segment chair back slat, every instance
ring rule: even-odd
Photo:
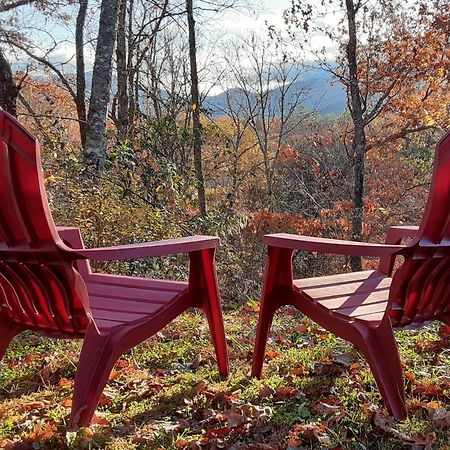
[[[15,121],[3,120],[3,127],[0,127],[0,138],[7,147],[6,151],[2,151],[1,168],[5,176],[6,189],[2,189],[2,200],[7,202],[6,218],[10,223],[10,227],[19,241],[26,242],[32,247],[55,241],[54,226],[48,207],[41,170],[39,145],[35,138]]]
[[[411,241],[402,266],[394,273],[390,296],[395,308],[391,309],[390,316],[393,324],[397,326],[404,326],[436,319],[441,319],[447,314],[450,307],[450,164],[450,133],[448,133],[437,143],[432,177],[429,194],[423,217],[416,237]]]
[[[10,247],[16,244],[29,241],[24,231],[24,226],[21,219],[20,214],[18,214],[19,209],[16,198],[14,184],[12,180],[13,176],[11,171],[10,154],[9,148],[5,142],[1,142],[0,149],[0,171],[2,175],[0,178],[0,211],[1,221],[0,219],[1,236],[5,246]]]
[[[90,319],[87,291],[82,279],[73,266],[74,262],[61,248],[61,243],[51,215],[44,186],[41,166],[39,145],[36,139],[11,116],[0,110],[0,187],[0,317],[5,316],[30,328],[51,334],[68,335],[83,335]]]
[[[38,311],[36,308],[32,299],[32,295],[28,287],[15,270],[15,266],[10,263],[0,262],[0,269],[3,275],[8,281],[9,284],[13,290],[21,306],[21,308],[24,312],[23,320],[25,325],[39,327],[39,318]],[[20,317],[17,310],[7,311],[9,310],[2,310],[2,313],[6,314],[10,319],[20,322]]]
[[[432,179],[427,203],[418,234],[418,243],[425,246],[436,244],[449,244],[450,196],[450,133],[447,133],[438,143],[436,147]]]

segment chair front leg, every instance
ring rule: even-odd
[[[0,361],[1,361],[9,345],[14,337],[18,334],[24,331],[24,327],[18,323],[5,320],[0,320]]]
[[[267,264],[262,298],[260,306],[258,325],[256,336],[255,348],[253,356],[252,372],[252,376],[259,378],[261,377],[266,345],[268,338],[275,311],[281,306],[286,304],[285,294],[293,290],[293,273],[292,260],[293,250],[269,246],[268,249],[268,260]]]
[[[226,378],[229,374],[229,364],[227,346],[222,311],[221,302],[214,261],[215,253],[215,248],[211,248],[190,253],[190,267],[189,290],[196,298],[194,301],[196,306],[203,310],[206,315],[209,325],[211,338],[215,351],[220,375]]]
[[[120,348],[121,338],[121,333],[116,333],[100,334],[92,322],[87,329],[75,377],[74,390],[70,420],[70,427],[75,430],[81,426],[88,426],[93,416],[112,369],[117,360],[122,353]]]

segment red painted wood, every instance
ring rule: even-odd
[[[385,244],[374,244],[281,234],[264,236],[264,241],[268,246],[268,258],[253,361],[252,375],[260,377],[262,370],[265,348],[274,312],[282,305],[293,305],[329,331],[353,343],[366,356],[384,401],[390,412],[399,420],[406,418],[402,370],[392,327],[413,328],[435,319],[450,323],[450,133],[446,133],[437,145],[431,186],[427,203],[420,227],[410,226],[391,227],[387,232]],[[378,270],[294,280],[292,272],[292,255],[295,250],[310,251],[321,253],[380,257]],[[393,274],[394,263],[396,256],[402,256],[405,260]],[[401,245],[402,238],[411,237],[408,243]]]
[[[49,208],[43,183],[38,141],[11,116],[0,109],[0,359],[13,337],[24,330],[32,330],[51,337],[72,338],[83,338],[84,342],[76,375],[70,425],[74,428],[89,424],[114,363],[125,352],[157,332],[189,307],[198,307],[204,311],[208,320],[221,376],[227,376],[229,372],[227,350],[214,259],[215,251],[219,244],[218,238],[209,236],[195,236],[148,243],[85,250],[79,229],[71,227],[55,227]],[[111,260],[170,255],[187,252],[190,259],[190,273],[189,282],[119,276],[92,273],[88,259]]]

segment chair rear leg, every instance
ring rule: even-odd
[[[252,377],[260,378],[261,377],[266,345],[268,338],[274,314],[277,308],[276,304],[268,298],[262,300],[261,304],[257,329],[255,347],[253,356],[252,371]]]
[[[384,402],[390,413],[398,420],[402,420],[406,419],[407,413],[404,392],[403,373],[400,359],[393,331],[390,324],[382,325],[376,329],[368,329],[365,335],[363,344],[359,347],[366,357],[379,389]]]
[[[0,361],[1,361],[9,345],[14,337],[21,332],[25,330],[19,323],[2,321],[0,323]]]
[[[90,324],[86,332],[75,378],[73,399],[70,420],[70,425],[71,429],[76,429],[81,426],[88,426],[92,418],[103,390],[108,380],[111,371],[115,363],[121,354],[118,350],[118,343],[121,341],[113,334],[100,335],[93,324]]]

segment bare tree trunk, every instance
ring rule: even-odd
[[[110,97],[112,70],[112,60],[116,38],[117,24],[117,6],[118,0],[102,0],[97,45],[94,66],[89,111],[86,132],[86,144],[84,150],[85,165],[92,167],[99,172],[103,169],[106,158],[106,147],[107,143],[106,132],[106,127],[108,107]]]
[[[128,109],[129,105],[128,92],[127,54],[126,47],[126,22],[127,0],[120,0],[118,16],[117,39],[116,57],[117,63],[117,81],[118,85],[117,96],[117,121],[118,141],[121,142],[125,141],[128,137],[129,129],[129,116]]]
[[[14,116],[18,115],[17,114],[17,97],[19,93],[19,89],[15,84],[13,79],[11,67],[3,52],[0,47],[0,107],[2,108]]]
[[[195,22],[193,14],[193,0],[186,0],[187,16],[188,20],[189,36],[190,69],[191,79],[191,98],[193,114],[193,140],[194,162],[198,196],[199,211],[202,217],[206,216],[206,204],[204,180],[202,168],[202,126],[200,120],[200,103],[198,81],[198,75],[196,53]]]
[[[75,37],[76,43],[76,83],[77,85],[75,101],[79,123],[80,134],[82,146],[84,149],[86,141],[86,123],[87,119],[86,108],[86,85],[85,74],[84,51],[84,31],[86,15],[88,4],[88,0],[79,0],[80,6],[76,22],[76,33]]]
[[[348,22],[349,40],[347,46],[347,54],[350,82],[349,81],[350,97],[350,110],[354,127],[354,132],[352,146],[354,157],[354,188],[352,222],[352,239],[358,241],[362,241],[362,231],[364,208],[364,162],[366,150],[366,144],[365,127],[358,76],[358,67],[356,51],[357,47],[356,15],[357,9],[354,4],[354,0],[346,0],[347,16]],[[354,256],[350,258],[352,271],[362,270],[361,257]]]

